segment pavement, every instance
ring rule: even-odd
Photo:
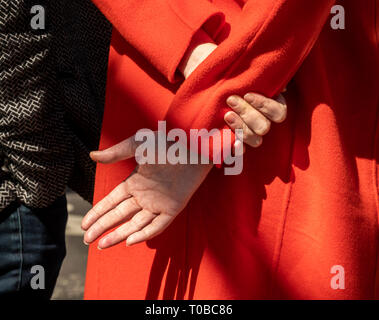
[[[91,205],[74,192],[69,190],[67,193],[67,206],[69,215],[66,230],[66,240],[67,254],[62,266],[52,298],[54,300],[79,300],[83,299],[85,277],[87,258],[88,247],[83,242],[83,237],[84,233],[81,229],[80,226],[82,218],[91,207]]]

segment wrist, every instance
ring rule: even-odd
[[[199,30],[195,35],[192,40],[190,45],[185,54],[179,66],[179,69],[185,78],[186,80],[194,70],[218,47],[209,36],[203,31]]]

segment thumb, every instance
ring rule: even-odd
[[[135,136],[132,136],[113,146],[104,150],[100,151],[94,151],[90,153],[91,159],[96,162],[107,164],[113,163],[131,158],[135,156],[135,151],[138,145],[135,140]]]

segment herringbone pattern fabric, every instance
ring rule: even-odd
[[[92,196],[95,165],[88,158],[88,152],[97,148],[99,138],[105,89],[107,58],[110,35],[110,26],[89,0],[74,1],[62,0],[38,2],[47,8],[47,30],[37,33],[30,30],[30,10],[33,0],[0,0],[0,143],[1,157],[4,161],[3,168],[0,172],[0,211],[16,199],[32,207],[44,207],[49,205],[59,196],[63,194],[68,183],[90,201]]]

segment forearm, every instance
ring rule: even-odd
[[[190,45],[185,54],[178,68],[185,78],[186,80],[194,70],[218,47],[209,36],[203,30],[199,30],[195,35],[192,40]]]
[[[216,51],[197,68],[189,79],[183,83],[169,109],[166,119],[169,128],[180,127],[188,131],[193,128],[198,129],[225,128],[223,117],[229,109],[225,102],[229,95],[236,94],[243,96],[247,92],[252,91],[257,92],[269,97],[273,97],[281,92],[298,69],[312,48],[318,37],[334,2],[333,0],[322,0],[305,2],[301,0],[267,0],[248,6],[253,2],[248,2],[238,22],[238,26],[233,26],[231,35],[218,47]],[[186,116],[182,116],[184,111]]]

